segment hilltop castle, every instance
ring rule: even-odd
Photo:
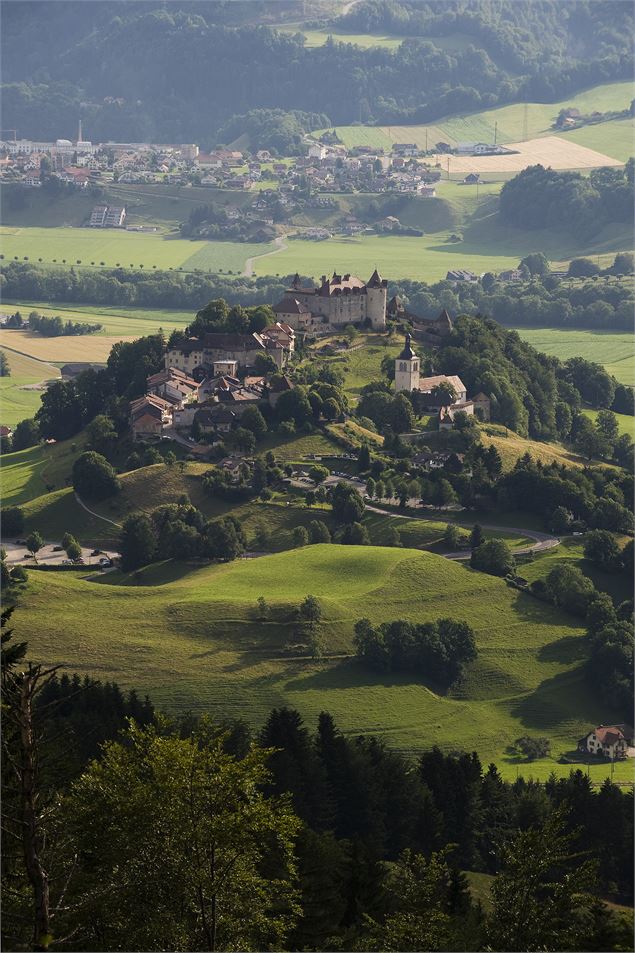
[[[320,287],[304,287],[297,273],[282,299],[273,309],[279,322],[289,325],[295,330],[327,333],[330,329],[343,327],[349,324],[367,324],[375,331],[385,330],[386,322],[387,281],[375,270],[367,283],[350,274],[340,275],[336,273],[329,279],[322,275]]]

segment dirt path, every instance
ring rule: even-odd
[[[286,235],[275,237],[273,243],[276,247],[272,250],[268,252],[248,258],[245,263],[245,267],[241,275],[247,277],[252,277],[254,273],[254,269],[253,264],[255,260],[274,255],[281,251],[286,250],[288,246],[285,242]]]
[[[75,499],[83,509],[91,515],[116,527],[120,529],[122,528],[122,525],[90,509],[81,499],[77,493],[74,493]]]

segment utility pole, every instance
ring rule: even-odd
[[[525,101],[523,108],[523,141],[527,141],[528,137],[528,105]]]
[[[497,121],[495,122],[494,133],[494,145],[498,144],[497,143]]]

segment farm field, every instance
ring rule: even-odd
[[[44,337],[36,332],[0,329],[0,347],[19,352],[40,360],[61,364],[68,362],[88,362],[105,363],[112,347],[118,341],[133,340],[139,335],[89,335],[50,337]]]
[[[46,317],[60,316],[66,321],[101,324],[104,328],[90,339],[93,340],[102,336],[128,335],[143,336],[158,332],[161,328],[168,334],[174,329],[181,329],[193,319],[193,312],[173,310],[127,308],[122,306],[108,307],[99,305],[94,306],[72,303],[39,302],[22,300],[9,302],[5,298],[4,303],[8,310],[19,310],[25,319],[33,309]]]
[[[4,347],[3,349],[7,357],[11,373],[10,377],[0,377],[0,423],[5,426],[13,426],[25,418],[32,417],[39,407],[42,391],[33,387],[45,380],[51,380],[60,377],[59,369],[49,364],[34,360],[24,355],[15,353]],[[0,341],[0,348],[4,342]]]
[[[504,582],[419,551],[339,546],[315,546],[253,560],[194,570],[169,563],[147,568],[132,581],[108,576],[95,583],[67,574],[30,572],[28,585],[14,617],[16,638],[28,637],[33,657],[48,663],[62,661],[70,670],[88,673],[148,692],[159,707],[172,711],[222,712],[260,724],[271,707],[286,704],[297,708],[311,724],[321,710],[329,710],[345,732],[377,734],[394,747],[412,751],[435,744],[477,750],[484,761],[496,760],[507,773],[536,773],[542,766],[518,764],[507,752],[508,745],[521,733],[549,734],[555,758],[572,749],[584,729],[611,716],[585,692],[581,667],[586,653],[582,630],[572,618],[507,587]],[[349,658],[353,623],[364,615],[376,622],[397,618],[433,620],[447,612],[450,597],[453,617],[469,619],[476,631],[479,656],[457,696],[446,696],[404,674],[384,676],[364,670]],[[319,663],[286,647],[293,630],[289,613],[310,591],[322,601],[324,618],[320,626],[326,657]],[[264,592],[273,609],[271,622],[263,624],[255,620],[255,601]],[[547,762],[558,774],[570,770],[554,761]]]
[[[621,383],[632,385],[635,381],[635,349],[632,334],[619,332],[587,329],[536,328],[514,327],[520,337],[538,350],[558,358],[563,361],[576,356],[600,364]]]
[[[460,141],[493,142],[495,137],[498,143],[505,144],[553,134],[553,123],[561,109],[569,106],[578,108],[582,113],[616,111],[627,109],[633,97],[631,82],[626,81],[597,86],[559,102],[550,104],[532,103],[511,105],[460,116],[448,117],[429,125],[405,125],[372,127],[364,126],[337,126],[337,132],[345,145],[382,145],[386,143],[412,141],[425,148],[426,127],[428,131],[428,144],[431,149],[437,141],[445,141],[453,145]],[[608,155],[612,155],[610,144],[612,130],[607,130],[605,150],[583,136],[578,141]],[[599,125],[580,130],[566,136],[598,130],[603,127]],[[626,125],[633,129],[633,122],[626,119]],[[620,138],[625,134],[620,129]]]
[[[411,38],[395,34],[355,33],[332,27],[305,29],[302,23],[288,23],[274,27],[280,32],[292,34],[302,33],[305,38],[305,47],[312,48],[322,46],[330,36],[336,42],[353,44],[365,49],[377,47],[394,50],[398,48],[404,40]],[[468,35],[457,32],[446,36],[433,36],[417,38],[424,41],[433,43],[437,48],[445,50],[456,50],[465,49],[472,41]]]
[[[615,414],[620,434],[628,434],[635,442],[635,417],[623,414]],[[583,414],[594,420],[595,420],[599,411],[587,408],[582,410]]]
[[[635,153],[635,128],[632,118],[610,120],[597,124],[584,126],[567,133],[563,138],[608,155],[625,163]]]
[[[432,161],[440,163],[448,172],[449,177],[462,177],[470,172],[474,172],[495,177],[504,174],[515,174],[528,166],[539,164],[558,170],[572,169],[581,170],[591,169],[603,166],[622,166],[622,162],[607,155],[560,136],[551,135],[518,142],[509,143],[509,148],[515,150],[513,154],[482,156],[448,156],[440,154],[432,157]]]
[[[27,259],[33,263],[41,259],[45,264],[66,262],[67,266],[102,266],[112,268],[119,264],[124,267],[193,270],[214,272],[225,271],[243,272],[247,257],[268,252],[275,246],[265,243],[257,244],[230,242],[191,241],[160,232],[149,234],[114,229],[110,230],[55,227],[50,228],[1,226],[0,231],[5,259]]]

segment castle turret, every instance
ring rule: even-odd
[[[420,374],[420,365],[419,358],[413,350],[411,344],[411,336],[408,332],[406,335],[404,348],[395,361],[395,392],[417,390],[419,386]]]
[[[370,322],[373,330],[385,330],[386,322],[387,280],[381,278],[376,268],[366,285],[367,302],[366,311],[366,315]]]

